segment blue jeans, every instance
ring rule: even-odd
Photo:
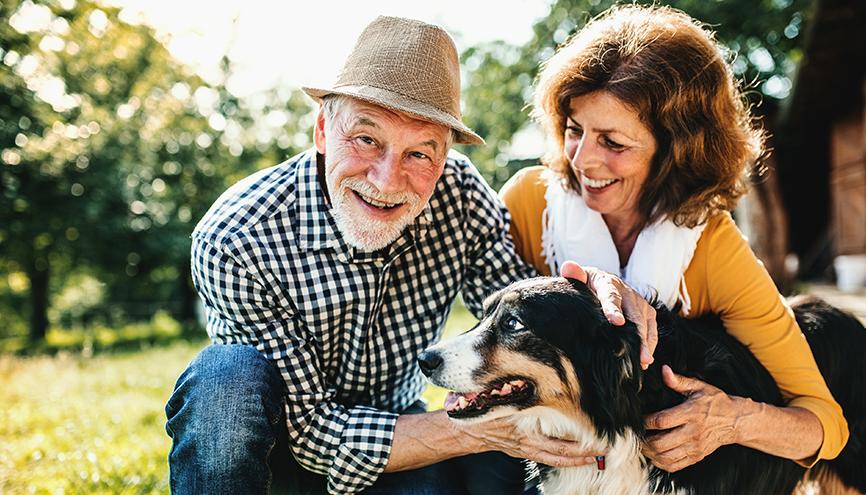
[[[173,493],[212,494],[274,493],[311,494],[325,493],[326,477],[305,470],[293,459],[288,446],[288,434],[284,411],[285,390],[283,380],[276,367],[253,347],[241,345],[212,345],[202,351],[178,379],[173,393],[166,406],[166,431],[173,441],[169,457],[171,489]],[[364,493],[380,495],[391,494],[467,495],[523,493],[524,469],[520,461],[499,453],[484,453],[454,459],[411,471],[384,474]],[[403,413],[423,413],[423,407],[416,405]]]

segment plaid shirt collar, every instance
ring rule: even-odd
[[[298,223],[295,230],[298,234],[299,245],[303,251],[333,249],[336,253],[339,260],[344,263],[371,262],[390,257],[391,253],[400,252],[407,246],[422,238],[427,232],[433,218],[429,201],[413,223],[406,229],[398,240],[382,250],[369,252],[354,248],[347,244],[337,227],[323,189],[318,179],[317,168],[317,160],[320,155],[314,149],[310,149],[299,159],[296,178],[297,200],[295,204]]]

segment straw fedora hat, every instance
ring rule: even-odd
[[[460,71],[457,53],[453,40],[442,28],[415,20],[396,17],[379,16],[365,28],[358,39],[333,87],[329,89],[302,87],[303,91],[317,101],[330,94],[345,95],[393,110],[408,114],[419,119],[447,126],[456,131],[456,143],[483,144],[484,140],[461,122],[460,101]]]

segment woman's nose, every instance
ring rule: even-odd
[[[582,171],[599,166],[601,159],[598,148],[585,134],[577,142],[574,147],[573,153],[570,159],[572,169],[578,171]]]

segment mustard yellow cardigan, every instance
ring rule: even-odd
[[[744,344],[770,372],[790,405],[807,409],[817,416],[823,428],[823,443],[816,456],[798,461],[801,465],[810,466],[820,459],[831,459],[838,455],[848,439],[848,427],[840,406],[835,401],[818,369],[808,344],[798,326],[791,310],[727,212],[710,218],[697,245],[693,258],[684,275],[686,285],[691,301],[690,318],[709,313],[719,314],[730,334]],[[549,274],[547,262],[541,254],[542,216],[545,206],[546,183],[541,176],[544,167],[537,166],[524,169],[515,174],[501,190],[500,195],[512,215],[511,233],[518,253],[542,273]]]

